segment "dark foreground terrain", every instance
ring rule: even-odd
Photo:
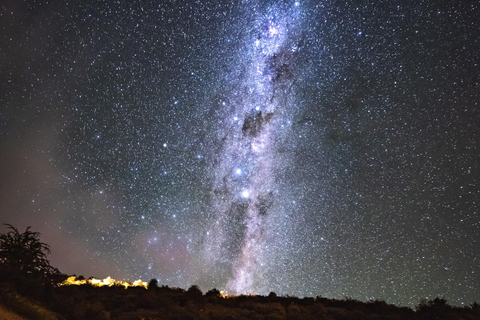
[[[317,319],[480,319],[480,305],[474,303],[470,306],[462,308],[449,306],[445,299],[438,298],[434,300],[421,302],[414,311],[409,308],[390,305],[382,301],[361,302],[351,299],[335,300],[321,297],[313,298],[280,297],[273,293],[268,296],[248,296],[222,297],[219,291],[213,289],[204,294],[194,285],[187,290],[162,286],[158,287],[155,281],[151,281],[148,289],[141,287],[131,287],[126,289],[122,286],[96,287],[87,284],[78,286],[59,286],[43,283],[22,277],[17,277],[13,279],[3,279],[0,288],[0,318],[5,319],[21,319],[120,319],[124,320],[131,319],[264,319],[296,319],[300,320]]]

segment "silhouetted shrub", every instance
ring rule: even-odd
[[[437,309],[444,309],[448,307],[447,300],[444,298],[440,298],[438,297],[433,300],[431,300],[427,301],[426,299],[422,299],[419,304],[419,305],[416,306],[416,310],[417,312],[421,312],[432,308]]]
[[[219,297],[220,295],[220,291],[215,288],[210,290],[204,295],[207,297]]]
[[[0,235],[0,263],[7,267],[11,267],[19,273],[27,275],[47,278],[55,274],[59,273],[58,269],[51,266],[46,256],[51,253],[49,245],[40,241],[40,233],[30,231],[31,227],[27,227],[25,231],[21,234],[16,228],[9,224],[5,224],[9,230],[8,232]]]
[[[452,307],[447,304],[447,299],[438,297],[433,300],[427,301],[423,298],[417,307],[416,306],[416,311],[418,315],[419,315],[424,319],[452,319],[451,311]]]
[[[315,299],[311,297],[305,297],[297,302],[299,303],[297,304],[304,306],[309,306],[315,303]]]
[[[274,292],[270,292],[268,296],[268,301],[272,302],[275,301],[276,301],[277,297],[277,294]]]
[[[203,295],[202,291],[201,291],[197,285],[193,285],[186,291],[185,295],[187,299],[192,301],[197,302],[201,300]]]
[[[151,279],[148,284],[147,287],[149,290],[153,290],[158,289],[158,280],[156,279]]]

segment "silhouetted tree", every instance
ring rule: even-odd
[[[156,279],[151,279],[149,282],[147,287],[149,290],[153,290],[158,288],[158,280]]]
[[[447,299],[438,297],[433,300],[427,301],[423,298],[420,303],[416,308],[416,313],[422,317],[422,319],[429,319],[427,320],[434,319],[439,320],[448,319],[452,319],[453,317],[451,313],[453,308],[447,304]]]
[[[470,305],[471,310],[474,315],[479,315],[480,317],[480,304],[475,301]]]
[[[60,273],[57,269],[52,267],[47,259],[47,255],[51,253],[50,249],[48,245],[40,241],[40,233],[30,231],[31,226],[26,228],[25,232],[21,233],[16,228],[9,224],[5,224],[10,231],[0,235],[0,263],[5,267],[16,272],[27,274],[31,274],[45,276],[49,276]]]
[[[427,302],[426,299],[421,299],[420,304],[416,307],[416,311],[419,312],[429,309],[447,309],[451,307],[447,304],[447,299],[438,297],[433,300],[431,300]]]
[[[201,291],[197,285],[192,285],[186,292],[185,296],[190,300],[193,301],[197,301],[201,299],[203,295],[202,291]]]
[[[210,290],[204,295],[207,297],[219,297],[220,295],[220,291],[215,288]]]

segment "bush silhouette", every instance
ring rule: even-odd
[[[207,297],[219,297],[220,295],[220,291],[215,288],[210,290],[204,295]]]
[[[5,224],[10,231],[0,235],[0,262],[5,269],[23,274],[32,274],[47,277],[60,273],[57,269],[52,267],[47,259],[47,255],[51,253],[48,245],[40,241],[40,233],[30,231],[31,226],[26,228],[25,232],[21,233],[16,228],[9,224]]]
[[[194,301],[198,301],[202,298],[203,294],[202,292],[197,285],[193,285],[186,291],[185,296],[186,296],[188,300]]]
[[[156,279],[151,279],[149,282],[147,287],[149,290],[153,290],[158,288],[158,280]]]
[[[451,310],[452,312],[452,307],[447,304],[447,300],[444,298],[440,298],[438,297],[434,299],[427,302],[424,298],[416,308],[416,312],[424,319],[452,319]]]
[[[268,299],[271,301],[275,301],[277,298],[277,294],[274,292],[270,292],[268,296]]]

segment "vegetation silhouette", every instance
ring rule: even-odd
[[[388,304],[384,301],[377,300],[364,302],[349,298],[339,300],[322,297],[311,297],[303,298],[280,296],[273,292],[266,296],[252,295],[226,296],[217,289],[212,289],[204,294],[195,284],[187,290],[158,285],[157,279],[152,279],[146,287],[126,287],[118,284],[100,287],[87,283],[81,285],[59,286],[60,281],[54,283],[40,279],[67,279],[66,275],[58,274],[52,277],[52,269],[46,257],[50,251],[48,246],[39,240],[40,234],[27,229],[24,233],[20,233],[12,225],[7,225],[9,232],[0,235],[0,271],[17,268],[15,277],[0,276],[0,318],[2,318],[2,308],[6,308],[28,319],[105,320],[159,319],[174,320],[240,319],[267,320],[301,320],[320,319],[324,320],[345,319],[391,319],[463,319],[467,320],[480,319],[480,304],[473,302],[470,306],[456,307],[448,305],[447,300],[439,297],[429,301],[423,299],[415,309]],[[18,284],[28,285],[28,290]]]
[[[158,288],[158,280],[156,279],[151,279],[149,282],[147,287],[149,290],[153,290]]]
[[[0,260],[4,269],[13,269],[21,273],[28,274],[32,274],[46,276],[50,276],[58,273],[58,270],[52,267],[47,259],[47,255],[51,253],[49,245],[40,241],[40,233],[30,231],[31,227],[27,227],[24,233],[20,233],[16,228],[9,224],[5,224],[10,231],[0,235]]]

